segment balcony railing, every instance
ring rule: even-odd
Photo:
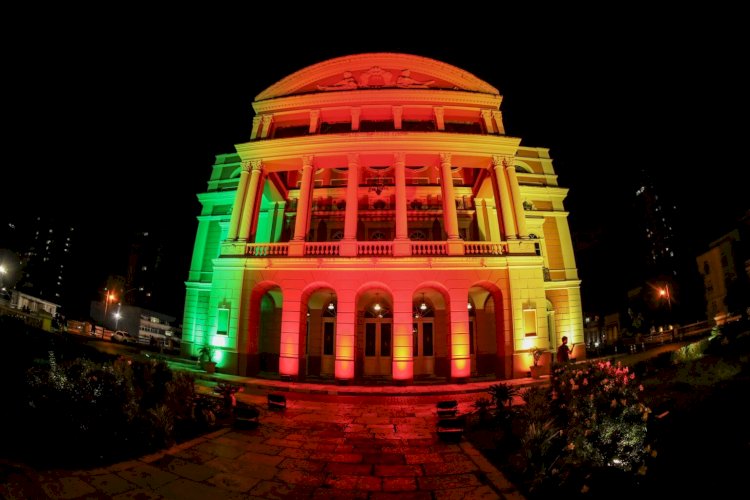
[[[309,242],[305,244],[305,250],[304,248],[305,255],[316,256],[339,256],[339,242]]]
[[[357,242],[357,255],[384,255],[388,256],[393,255],[393,243],[389,241],[369,241],[365,242]]]
[[[280,256],[284,256],[288,255],[288,243],[255,243],[253,244],[247,244],[245,256],[250,257],[259,257]]]
[[[508,246],[507,242],[466,242],[464,245],[466,255],[503,255],[508,253]]]
[[[531,240],[512,240],[500,242],[478,242],[472,241],[464,242],[464,256],[487,256],[540,255],[537,248],[538,242]],[[247,243],[245,249],[244,256],[261,258],[274,257],[285,257],[289,255],[289,243]],[[446,241],[411,241],[411,256],[448,256],[448,245]],[[393,256],[393,241],[357,241],[357,256]],[[340,242],[304,242],[304,255],[312,257],[338,257],[340,253]],[[242,255],[241,246],[238,252],[225,251],[225,256],[236,255]],[[545,280],[549,280],[549,271],[545,271]],[[554,274],[551,279],[556,280]]]
[[[445,241],[413,241],[411,244],[411,255],[447,255],[447,245]]]

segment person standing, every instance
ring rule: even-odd
[[[570,361],[570,357],[571,349],[568,345],[568,337],[563,335],[562,340],[562,344],[558,347],[556,359],[558,363],[566,363]]]

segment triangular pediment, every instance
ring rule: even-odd
[[[435,89],[458,90],[498,95],[499,90],[458,67],[432,59],[414,55],[395,53],[367,53],[332,59],[307,67],[288,76],[271,86],[256,96],[256,101],[271,99],[285,96],[318,92],[322,93],[389,88],[412,89]]]

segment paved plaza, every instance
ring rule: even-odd
[[[351,394],[373,391],[372,395],[327,395],[323,391],[287,392],[287,409],[267,409],[267,396],[260,390],[238,393],[240,401],[256,403],[261,409],[260,424],[256,429],[240,430],[225,428],[158,453],[103,468],[80,471],[37,471],[21,466],[5,464],[0,492],[6,498],[113,498],[174,499],[245,498],[256,499],[309,498],[427,499],[522,498],[513,485],[472,446],[464,439],[456,444],[442,442],[436,435],[436,400],[448,398],[458,400],[460,412],[469,411],[474,400],[486,394],[473,387],[460,386],[465,392],[454,394],[411,394],[416,389],[348,388]],[[449,391],[452,386],[442,386],[441,391]]]

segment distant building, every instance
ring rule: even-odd
[[[197,196],[202,205],[188,279],[185,304],[183,353],[195,356],[203,345],[214,346],[215,360],[226,374],[255,375],[263,372],[290,379],[321,377],[343,382],[379,379],[404,383],[430,377],[461,381],[488,375],[503,379],[526,376],[532,363],[532,348],[555,351],[564,335],[579,349],[583,342],[580,286],[564,202],[569,190],[559,185],[548,148],[521,146],[521,139],[505,135],[499,90],[462,69],[431,59],[405,54],[381,53],[342,57],[304,68],[258,94],[249,142],[236,145],[236,152],[217,156],[206,191]],[[585,357],[582,347],[573,357]]]
[[[94,300],[91,304],[91,316],[98,325],[110,330],[123,330],[138,338],[140,343],[149,344],[152,338],[157,345],[165,345],[169,343],[179,343],[181,332],[179,328],[174,325],[176,318],[170,315],[135,306],[120,304],[112,304],[106,307],[106,320],[104,302]]]
[[[45,314],[54,317],[56,316],[60,307],[59,304],[54,303],[14,290],[11,295],[10,306],[13,308],[21,310],[29,313],[40,314]]]
[[[72,269],[74,247],[75,243],[75,228],[69,224],[50,217],[37,216],[26,228],[21,229],[19,248],[18,252],[22,262],[22,275],[16,286],[18,290],[46,301],[57,303],[65,303],[65,293],[67,283],[70,279],[69,273]]]
[[[723,235],[709,244],[709,250],[696,258],[698,270],[703,278],[706,303],[706,315],[709,320],[723,321],[728,315],[744,313],[749,304],[748,299],[750,295],[750,256],[747,252],[747,243],[742,239],[749,236],[746,225],[748,220],[747,214],[741,221],[740,227]]]
[[[673,279],[678,275],[679,271],[675,223],[677,216],[677,206],[662,193],[647,171],[643,170],[641,174],[641,185],[637,187],[634,200],[635,212],[635,222],[639,236],[642,252],[634,257],[641,259],[646,279],[658,276],[667,276]]]
[[[172,283],[176,272],[173,258],[169,258],[168,246],[170,243],[161,233],[150,231],[139,231],[133,234],[128,255],[127,269],[124,282],[120,290],[122,295],[121,299],[124,304],[136,305],[158,310],[173,310],[177,301],[174,296],[174,290],[166,289],[167,284]]]

